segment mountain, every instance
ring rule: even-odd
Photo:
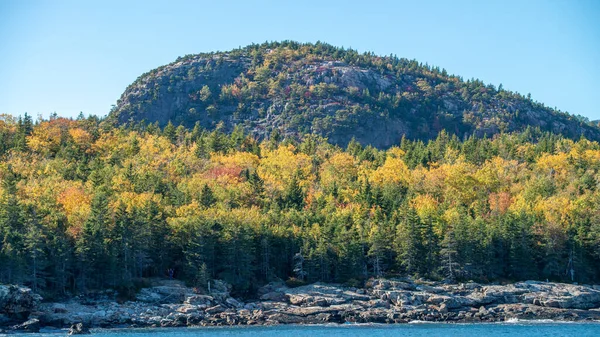
[[[109,115],[109,119],[117,123],[157,122],[164,127],[170,120],[173,124],[191,127],[197,122],[206,129],[214,129],[220,122],[226,131],[239,124],[252,134],[260,138],[268,136],[275,129],[285,136],[298,138],[307,133],[314,133],[328,138],[330,142],[344,146],[354,137],[361,143],[383,148],[397,144],[403,136],[414,139],[431,139],[443,129],[460,137],[473,134],[482,137],[504,132],[520,131],[530,126],[576,139],[582,135],[589,139],[600,140],[600,129],[581,116],[574,116],[548,107],[520,94],[476,80],[464,80],[458,76],[450,75],[444,70],[394,56],[383,57],[335,47],[324,43],[306,44],[287,42],[255,44],[228,52],[205,53],[180,57],[174,62],[145,73],[127,88]]]

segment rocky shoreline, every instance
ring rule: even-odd
[[[228,284],[215,280],[210,294],[200,294],[176,281],[160,281],[138,293],[135,301],[116,303],[114,294],[109,292],[72,299],[66,302],[42,303],[40,297],[27,288],[15,286],[0,286],[0,332],[37,332],[42,327],[71,328],[73,334],[86,333],[88,328],[160,327],[296,324],[351,323],[407,323],[413,321],[448,322],[500,322],[515,319],[548,319],[560,321],[600,321],[600,286],[576,285],[549,282],[529,281],[505,285],[483,285],[475,283],[449,284],[411,279],[376,279],[368,282],[364,289],[319,283],[291,288],[282,283],[271,283],[259,289],[258,298],[244,302],[230,296]]]

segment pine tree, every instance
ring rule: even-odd
[[[211,133],[209,133],[207,138],[206,145],[207,150],[211,152],[223,152],[227,151],[228,147],[228,142],[229,138],[223,133],[224,126],[223,122],[220,122]]]
[[[225,263],[221,265],[221,271],[220,276],[235,287],[235,289],[242,293],[248,292],[254,282],[255,251],[253,243],[254,239],[254,233],[247,225],[238,223],[232,224],[224,224],[223,231],[220,243],[222,257]]]
[[[24,238],[24,247],[28,253],[28,257],[29,275],[28,279],[32,289],[35,292],[39,292],[39,290],[45,288],[47,275],[45,270],[48,264],[46,252],[47,238],[40,223],[40,220],[37,215],[36,209],[32,207],[25,208],[24,216],[26,231]]]
[[[374,224],[372,227],[369,240],[370,246],[368,253],[368,255],[371,260],[373,271],[374,276],[379,278],[383,276],[385,271],[387,267],[386,258],[387,253],[390,248],[388,240],[389,239],[383,229],[381,224]]]
[[[126,291],[131,290],[135,266],[133,256],[133,248],[135,241],[133,230],[133,219],[127,211],[126,207],[123,203],[119,203],[116,208],[115,213],[115,218],[114,227],[111,233],[110,238],[111,245],[109,249],[110,251],[110,260],[112,285],[117,286]]]
[[[81,234],[76,244],[76,251],[78,255],[80,264],[79,286],[80,290],[85,290],[98,288],[104,285],[107,270],[110,261],[104,244],[107,237],[107,229],[109,221],[108,214],[108,199],[104,193],[99,193],[94,196],[91,207],[91,214],[83,226]]]
[[[360,186],[358,200],[360,201],[367,206],[371,206],[372,204],[372,200],[373,196],[372,189],[371,185],[367,178],[365,177],[362,181]]]
[[[196,139],[196,144],[195,148],[194,153],[197,158],[207,159],[210,157],[209,152],[206,148],[206,143],[203,137]]]
[[[398,261],[408,274],[413,275],[418,275],[425,270],[424,266],[425,250],[423,242],[420,219],[414,209],[410,208],[408,210],[404,210],[398,228],[398,237],[396,242]]]
[[[200,204],[205,207],[211,207],[216,201],[212,189],[206,184],[204,184],[201,191],[199,199]]]
[[[185,235],[183,247],[183,251],[186,263],[184,272],[196,287],[199,287],[207,290],[207,286],[208,282],[211,278],[211,265],[214,269],[215,260],[216,238],[209,225],[211,224],[195,221],[186,225],[187,229],[183,234]]]
[[[304,200],[305,196],[303,191],[299,184],[298,178],[299,172],[297,171],[292,177],[290,181],[287,185],[283,195],[283,207],[292,208],[299,210],[304,207]]]
[[[438,249],[438,240],[433,228],[434,228],[434,224],[432,218],[427,218],[425,221],[421,221],[420,235],[423,252],[421,263],[420,274],[426,276],[431,277],[433,272],[437,269],[437,265],[438,257],[437,259]]]
[[[21,206],[17,198],[17,190],[16,186],[17,180],[17,176],[13,173],[12,169],[9,165],[4,175],[3,186],[5,193],[5,198],[0,199],[0,261],[3,268],[0,268],[0,281],[8,283],[15,283],[20,281],[24,275],[25,261],[23,254],[25,251],[24,244],[25,234],[22,217]]]
[[[176,129],[174,125],[173,125],[171,121],[170,120],[163,130],[163,136],[170,140],[171,142],[175,142],[176,140]]]

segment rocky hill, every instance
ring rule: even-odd
[[[333,143],[344,146],[354,137],[361,143],[383,148],[397,144],[403,135],[409,138],[430,139],[443,129],[460,137],[467,135],[488,136],[501,132],[518,131],[530,126],[576,139],[583,135],[589,139],[600,140],[600,129],[585,119],[549,108],[520,94],[476,80],[465,81],[457,76],[450,75],[444,70],[393,56],[382,57],[369,53],[363,54],[321,43],[301,44],[293,42],[252,45],[232,51],[189,55],[142,75],[126,89],[108,118],[117,123],[158,122],[162,127],[170,121],[175,125],[194,126],[197,121],[205,128],[211,129],[221,122],[227,131],[237,124],[243,125],[247,131],[259,137],[268,136],[275,128],[286,137],[298,137],[308,133],[315,133],[328,138]]]

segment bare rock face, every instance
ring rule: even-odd
[[[502,132],[523,131],[529,126],[575,139],[583,135],[590,140],[600,140],[600,129],[582,118],[557,111],[516,93],[502,90],[478,81],[466,81],[409,60],[365,55],[359,61],[353,53],[328,46],[324,50],[316,51],[314,46],[303,46],[293,43],[273,43],[272,45],[250,46],[234,51],[189,55],[143,74],[126,88],[108,118],[116,123],[157,122],[163,127],[170,121],[175,125],[181,124],[191,128],[198,122],[204,128],[213,129],[222,122],[225,132],[240,124],[256,138],[266,138],[275,128],[285,137],[300,139],[303,135],[313,133],[327,138],[330,142],[345,147],[353,137],[362,144],[383,148],[397,145],[403,136],[414,139],[431,139],[444,130],[461,138],[466,135],[489,136]]]
[[[530,281],[515,284],[515,286],[524,291],[523,302],[531,303],[546,307],[550,307],[568,309],[580,309],[585,310],[589,309],[600,308],[600,290],[593,287],[556,283],[550,283]]]
[[[3,315],[8,320],[17,320],[19,321],[26,320],[31,312],[35,310],[42,299],[39,295],[33,293],[31,289],[25,287],[13,285],[0,285],[0,321]]]
[[[422,305],[430,305],[443,306],[443,310],[468,310],[485,308],[506,305],[519,305],[523,307],[531,305],[537,308],[531,310],[538,312],[543,311],[543,308],[552,308],[572,310],[586,310],[600,308],[600,291],[594,287],[559,283],[532,281],[528,281],[505,285],[481,285],[473,283],[450,285],[412,285],[408,282],[384,280],[374,280],[372,284],[371,294],[390,301],[400,307],[412,307]]]

